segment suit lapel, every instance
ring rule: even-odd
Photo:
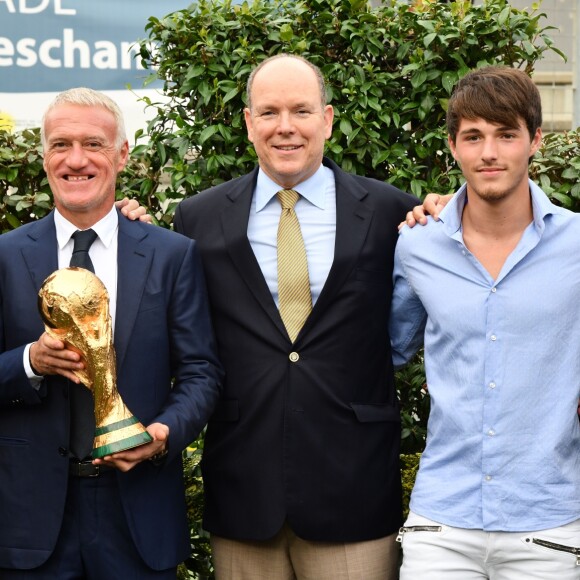
[[[221,215],[221,224],[226,247],[239,274],[246,284],[260,306],[272,321],[278,330],[287,338],[287,333],[276,306],[247,236],[248,220],[257,173],[257,169],[241,180],[236,188],[228,193],[229,204],[225,208]]]
[[[140,227],[119,215],[118,251],[117,256],[117,309],[115,329],[115,347],[118,367],[122,364],[136,318],[153,256],[153,249],[143,242],[147,236],[146,228]],[[36,291],[40,288],[45,279],[58,268],[58,254],[53,213],[32,225],[27,233],[30,243],[24,245],[21,251]]]
[[[298,340],[309,331],[332,302],[357,262],[370,226],[373,209],[363,202],[367,196],[367,191],[346,173],[339,169],[337,165],[325,159],[324,163],[332,169],[335,175],[337,216],[334,259],[326,282],[312,312],[299,335]],[[284,337],[288,337],[279,313],[247,237],[248,220],[257,173],[257,169],[240,181],[238,187],[228,193],[229,204],[222,213],[221,218],[222,229],[227,249],[240,275],[257,301]]]
[[[58,255],[56,235],[53,213],[45,218],[31,225],[27,233],[28,237],[29,243],[23,246],[21,252],[31,277],[35,290],[38,291],[46,278],[56,270],[58,269]]]
[[[334,259],[327,279],[310,316],[307,320],[299,336],[307,333],[314,325],[334,299],[357,263],[369,229],[374,209],[364,202],[368,192],[349,175],[338,168],[338,166],[325,158],[324,163],[334,171],[336,188],[336,226]]]
[[[119,213],[118,249],[117,254],[117,303],[115,329],[115,349],[118,369],[122,365],[140,305],[147,277],[153,257],[154,249],[143,242],[148,236],[146,229],[130,222]]]

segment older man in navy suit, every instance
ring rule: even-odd
[[[44,163],[57,208],[48,216],[0,237],[0,522],[0,576],[3,580],[24,578],[110,580],[176,578],[176,567],[190,552],[182,476],[181,450],[202,430],[218,399],[222,372],[216,355],[203,274],[195,242],[173,232],[118,218],[114,203],[116,177],[127,161],[128,149],[121,113],[113,100],[90,89],[72,89],[58,95],[43,118]],[[69,266],[76,231],[94,230],[94,240],[88,252],[92,267],[108,290],[114,329],[118,389],[128,407],[147,427],[152,442],[96,460],[80,451],[73,419],[81,419],[81,425],[93,417],[70,407],[84,388],[75,374],[85,363],[78,354],[45,333],[37,307],[37,294],[45,278],[57,269]]]

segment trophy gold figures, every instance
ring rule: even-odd
[[[112,336],[112,324],[109,312],[109,299],[107,290],[101,280],[91,272],[83,268],[71,267],[57,270],[44,281],[38,296],[38,306],[46,331],[50,336],[63,342],[81,355],[85,364],[85,369],[75,372],[79,379],[93,393],[96,428],[92,456],[98,458],[147,443],[153,440],[138,419],[132,414],[122,400],[116,385],[116,359]]]

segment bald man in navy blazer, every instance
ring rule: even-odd
[[[394,535],[402,523],[399,459],[400,420],[392,367],[388,326],[397,225],[418,200],[383,182],[348,174],[323,156],[324,141],[331,135],[332,107],[326,103],[321,72],[299,56],[282,55],[265,61],[253,72],[248,84],[248,107],[245,113],[249,137],[258,153],[259,167],[249,174],[196,195],[177,206],[175,229],[197,240],[205,271],[220,357],[226,371],[223,393],[208,426],[202,463],[205,487],[204,527],[211,532],[216,578],[231,580],[292,578],[390,580],[397,576],[398,558]],[[313,310],[293,343],[279,314],[276,273],[276,230],[281,210],[275,191],[293,187],[301,196],[295,207],[307,251]]]
[[[177,565],[191,555],[183,486],[182,451],[201,432],[218,399],[222,373],[216,354],[202,269],[195,242],[173,232],[119,217],[114,209],[115,177],[127,159],[127,146],[119,110],[106,96],[83,88],[62,93],[44,118],[45,163],[57,209],[45,218],[0,236],[0,579],[22,578],[110,580],[175,578]],[[37,308],[37,294],[47,275],[68,264],[72,248],[70,233],[76,229],[92,228],[99,234],[90,251],[96,275],[109,282],[107,289],[116,293],[114,345],[117,355],[117,388],[130,410],[146,426],[153,439],[151,443],[98,460],[71,457],[69,427],[71,422],[69,396],[76,380],[72,372],[82,364],[77,355],[46,335]]]

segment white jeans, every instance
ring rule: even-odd
[[[403,562],[400,579],[405,580],[580,580],[580,520],[555,528],[534,532],[485,532],[481,530],[461,529],[440,524],[411,512],[397,539],[403,544]]]

